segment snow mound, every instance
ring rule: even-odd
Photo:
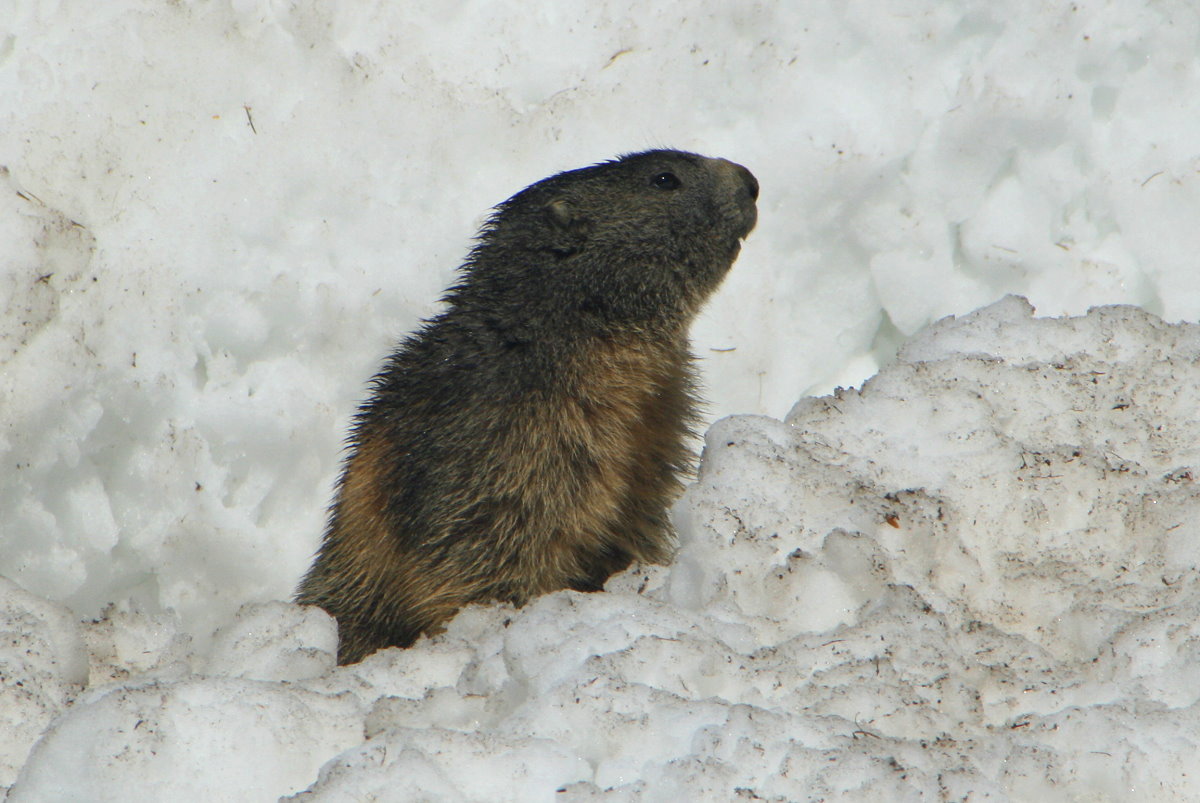
[[[1200,750],[1200,490],[1200,326],[1164,322],[1134,307],[1102,307],[1076,318],[1036,319],[1024,299],[1010,297],[970,315],[941,320],[909,342],[896,362],[858,389],[800,401],[783,422],[755,415],[723,419],[709,430],[700,477],[674,509],[682,546],[672,566],[636,568],[613,579],[604,594],[555,593],[518,610],[501,605],[466,608],[443,633],[405,650],[386,650],[353,667],[333,668],[334,624],[323,612],[282,603],[248,605],[198,654],[169,620],[127,609],[75,628],[55,606],[4,586],[5,621],[28,623],[28,633],[0,658],[27,661],[47,700],[5,684],[0,709],[8,721],[26,720],[5,756],[10,770],[33,745],[8,799],[123,799],[133,787],[154,798],[439,799],[477,800],[806,799],[852,794],[857,799],[1193,799],[1200,796],[1194,758]],[[82,647],[92,652],[92,688],[81,693]]]

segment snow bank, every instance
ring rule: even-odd
[[[279,603],[249,606],[216,639],[208,656],[190,650],[134,612],[115,630],[102,620],[74,633],[50,604],[11,591],[4,599],[9,621],[25,621],[41,688],[66,691],[39,704],[6,688],[3,707],[41,725],[60,712],[21,770],[9,800],[126,799],[131,788],[155,797],[267,798],[301,792],[296,799],[631,800],[807,799],[851,794],[857,799],[1189,799],[1200,795],[1194,759],[1200,749],[1200,485],[1200,326],[1170,325],[1135,307],[1104,307],[1076,319],[1035,319],[1027,302],[1011,297],[976,313],[930,326],[863,388],[799,401],[785,422],[758,416],[725,418],[709,430],[701,475],[675,509],[682,545],[674,564],[620,574],[602,594],[555,593],[518,610],[499,605],[467,608],[442,635],[335,670],[333,622],[320,611]],[[139,622],[146,646],[136,673],[122,679],[112,669],[112,636]],[[78,696],[80,643],[93,653],[93,687]],[[19,733],[28,746],[39,727]]]
[[[318,541],[347,421],[383,354],[435,306],[487,209],[533,180],[621,152],[668,145],[731,158],[752,168],[762,183],[759,227],[693,333],[712,420],[736,412],[782,417],[799,398],[862,382],[928,323],[1021,293],[1045,315],[1080,314],[1094,304],[1133,303],[1167,320],[1200,320],[1199,21],[1191,0],[1050,4],[1026,0],[729,4],[445,2],[16,1],[0,12],[0,577],[0,789],[26,773],[13,795],[45,795],[89,774],[113,795],[153,782],[164,796],[223,782],[212,764],[189,763],[188,750],[215,761],[227,735],[229,774],[267,797],[320,785],[536,796],[557,783],[581,797],[606,790],[785,789],[926,789],[937,767],[945,789],[1003,790],[1017,798],[1101,788],[1116,798],[1195,796],[1172,763],[1194,746],[1191,570],[1188,333],[1129,313],[1129,324],[1030,322],[1010,306],[988,312],[996,326],[927,333],[863,392],[801,402],[787,426],[765,419],[725,421],[712,435],[703,481],[676,511],[685,544],[674,566],[620,579],[610,596],[553,596],[523,611],[469,611],[437,642],[332,673],[330,623],[284,605]],[[247,775],[246,743],[261,745],[262,787]],[[177,776],[155,757],[176,750]],[[92,726],[117,735],[83,743]],[[1146,337],[1165,359],[1136,351]]]

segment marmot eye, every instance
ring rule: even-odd
[[[664,172],[654,176],[651,180],[652,186],[662,190],[673,190],[678,188],[682,185],[680,181],[672,172]]]

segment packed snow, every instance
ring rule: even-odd
[[[716,4],[318,3],[22,0],[0,4],[0,702],[0,785],[9,800],[241,799],[688,800],[820,799],[1181,800],[1200,799],[1200,490],[1200,328],[1200,226],[1200,16],[1188,1]],[[323,612],[286,603],[317,545],[349,417],[390,344],[432,312],[489,207],[546,174],[658,145],[684,148],[745,163],[761,182],[760,225],[692,333],[710,405],[700,474],[673,511],[681,547],[672,565],[634,567],[597,594],[553,593],[525,607],[472,606],[437,636],[336,669],[336,627]]]

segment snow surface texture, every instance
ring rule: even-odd
[[[195,672],[295,680],[324,673],[330,636],[317,616],[262,606],[234,622],[239,605],[287,598],[316,548],[348,418],[389,344],[431,312],[488,208],[533,180],[621,152],[668,145],[731,158],[752,168],[762,183],[759,227],[693,333],[713,418],[740,411],[780,416],[800,397],[862,382],[925,324],[1020,292],[1044,314],[1079,314],[1093,304],[1133,303],[1169,320],[1200,320],[1200,172],[1200,20],[1190,0],[1061,4],[994,2],[692,4],[448,2],[330,4],[249,0],[198,2],[0,1],[0,571],[5,630],[0,723],[0,787],[12,783],[34,739],[71,700],[93,700],[106,682],[135,683],[121,698],[94,700],[94,723],[129,716],[111,742],[113,774],[160,751],[136,723],[148,711],[185,712],[189,700],[237,698],[231,687],[153,687]],[[1000,589],[992,565],[957,558],[917,583],[893,560],[892,569],[953,628],[963,606],[1007,605],[1013,632],[1037,645],[1100,639],[1121,617],[1028,619],[1062,605],[1094,576],[1065,570],[1127,531],[1101,528],[1085,542],[1063,535],[1039,565]],[[595,728],[588,751],[523,742],[519,762],[498,751],[493,733],[425,735],[378,761],[408,761],[404,783],[438,784],[440,765],[525,774],[507,789],[586,763],[619,771],[591,778],[599,787],[637,782],[638,747],[617,760],[625,734]],[[332,753],[358,739],[324,720],[340,705],[306,697],[281,706],[294,720],[239,721],[251,741],[307,755],[308,768],[253,758],[244,789],[304,789]],[[1159,643],[1191,632],[1166,626],[1138,657],[1149,689],[1196,686],[1193,666]],[[854,601],[810,544],[808,614],[834,627]],[[672,569],[652,571],[649,588],[704,598],[706,572],[695,536]],[[976,499],[955,535],[991,505],[1025,516],[1050,479],[1025,480],[1008,497]],[[694,715],[660,713],[648,699],[624,712],[686,742]],[[887,748],[863,728],[860,765],[839,762],[837,771],[864,782]],[[412,656],[387,658],[409,673],[410,694],[450,684]],[[792,533],[817,516],[799,492],[771,511]],[[880,444],[912,436],[913,420],[880,417],[870,425]],[[904,463],[916,478],[887,492],[929,486],[921,472],[948,471],[944,455]],[[1176,756],[1190,741],[1175,735],[1167,746],[1130,741],[1149,756]],[[467,723],[491,721],[443,691],[439,702]],[[449,674],[479,646],[437,648]],[[1044,502],[1046,518],[1085,517],[1079,504]],[[740,494],[766,492],[758,474],[723,481]],[[455,628],[477,621],[496,643],[496,613],[471,612]],[[1017,567],[1033,554],[1023,542],[996,544]],[[609,604],[566,595],[539,604],[589,608]],[[782,685],[800,690],[812,666],[799,661]],[[1092,721],[1086,731],[1115,746],[1121,731]],[[1153,737],[1160,713],[1142,711],[1137,733]],[[892,506],[926,510],[924,497],[900,494]],[[374,679],[353,705],[399,681]],[[1095,775],[1125,764],[1095,752]],[[212,771],[162,781],[221,783]],[[1098,473],[1096,488],[1127,481],[1121,472]],[[246,712],[279,691],[254,687]],[[1085,450],[1072,462],[1098,470],[1100,456]],[[1058,590],[1028,596],[1044,574]],[[1140,513],[1110,509],[1113,528]],[[1129,689],[1113,680],[1103,693],[1120,700]],[[719,758],[717,747],[697,741],[693,753]],[[257,627],[279,630],[255,648]],[[68,777],[42,757],[39,772]],[[1169,573],[1160,593],[1182,593]],[[1191,530],[1170,530],[1183,550]],[[775,598],[759,583],[762,610]],[[708,700],[691,712],[725,710]]]
[[[673,565],[625,572],[598,595],[559,591],[518,610],[499,605],[468,608],[441,635],[334,670],[335,628],[324,613],[279,602],[246,606],[204,657],[181,648],[168,623],[125,612],[73,630],[61,609],[17,591],[3,597],[12,639],[5,676],[35,678],[42,698],[8,689],[6,711],[22,714],[26,743],[61,710],[21,771],[9,800],[127,800],[131,787],[154,799],[262,799],[304,791],[297,799],[588,800],[874,799],[1161,800],[1200,798],[1200,538],[1200,467],[1200,326],[1168,324],[1134,307],[1100,307],[1081,319],[1035,319],[1024,300],[1011,297],[962,319],[944,319],[907,344],[897,362],[856,390],[800,401],[784,422],[761,416],[727,417],[709,431],[701,476],[676,507],[683,547]],[[91,659],[91,690],[79,693],[84,644]]]

